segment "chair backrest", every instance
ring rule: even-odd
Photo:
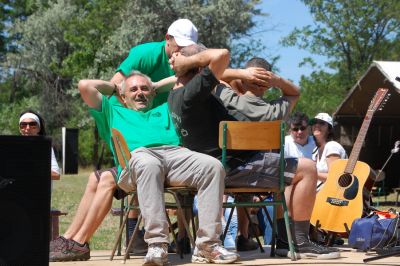
[[[222,162],[225,167],[226,165],[226,156],[227,150],[258,150],[262,151],[267,150],[280,150],[280,190],[284,189],[284,179],[283,175],[284,165],[284,145],[285,123],[280,120],[273,121],[252,122],[246,121],[221,121],[219,127],[219,146],[222,150]]]
[[[118,162],[122,168],[122,169],[127,168],[125,167],[129,165],[129,161],[131,156],[129,149],[125,140],[122,134],[118,129],[112,128],[112,141],[115,153],[116,153],[117,158]]]
[[[259,122],[225,121],[220,121],[219,132],[219,145],[221,149],[224,149],[224,142],[226,149],[239,150],[261,150],[280,149],[281,147],[283,136],[280,135],[283,133],[281,126],[281,120],[277,120],[275,121]]]

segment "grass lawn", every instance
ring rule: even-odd
[[[92,170],[90,169],[80,170],[79,175],[63,175],[59,181],[53,181],[52,201],[51,206],[60,210],[69,213],[65,216],[60,216],[60,234],[63,234],[71,223],[87,184],[88,177]],[[92,249],[102,250],[107,249],[112,249],[113,242],[119,226],[119,217],[108,214],[94,235],[90,243]],[[120,202],[116,200],[113,201],[113,206],[118,207],[120,206]]]
[[[60,234],[64,233],[74,217],[75,213],[86,186],[88,176],[92,170],[88,169],[82,169],[78,175],[63,175],[59,181],[53,181],[52,203],[52,207],[68,213],[68,215],[60,217]],[[108,214],[92,238],[90,243],[91,249],[98,250],[111,250],[112,248],[113,242],[119,226],[119,217]],[[386,198],[383,196],[374,198],[374,202],[379,202],[378,210],[379,209],[385,210],[391,207],[395,208],[394,204],[396,199],[395,193],[391,193]],[[113,206],[118,207],[120,206],[120,202],[114,199]]]

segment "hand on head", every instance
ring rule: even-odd
[[[172,70],[174,70],[175,74],[175,76],[179,77],[184,75],[189,69],[189,65],[186,63],[188,62],[188,58],[183,55],[179,52],[174,52],[169,60],[169,63]]]

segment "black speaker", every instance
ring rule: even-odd
[[[79,130],[75,128],[64,128],[62,129],[63,141],[63,173],[66,174],[77,174],[78,172],[78,148]]]
[[[39,136],[32,137],[28,136],[0,136],[0,266],[28,265],[37,266],[49,265],[49,237],[50,219],[51,165],[51,139]]]

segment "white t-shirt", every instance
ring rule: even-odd
[[[285,148],[284,150],[285,154],[285,158],[292,157],[301,158],[305,157],[306,158],[312,159],[312,153],[316,146],[314,139],[312,136],[308,136],[307,143],[303,146],[295,142],[294,141],[293,137],[291,135],[287,135],[286,137],[285,135]]]
[[[59,174],[60,174],[60,169],[57,162],[53,148],[51,148],[51,170]]]
[[[317,152],[316,151],[313,155],[313,160],[317,162],[316,163],[317,171],[320,173],[328,173],[328,167],[327,162],[326,160],[328,156],[333,155],[337,155],[342,159],[346,159],[347,157],[346,151],[344,149],[338,142],[334,141],[330,141],[325,144],[325,146],[320,159]],[[318,191],[321,187],[321,181],[318,181],[317,183]]]

